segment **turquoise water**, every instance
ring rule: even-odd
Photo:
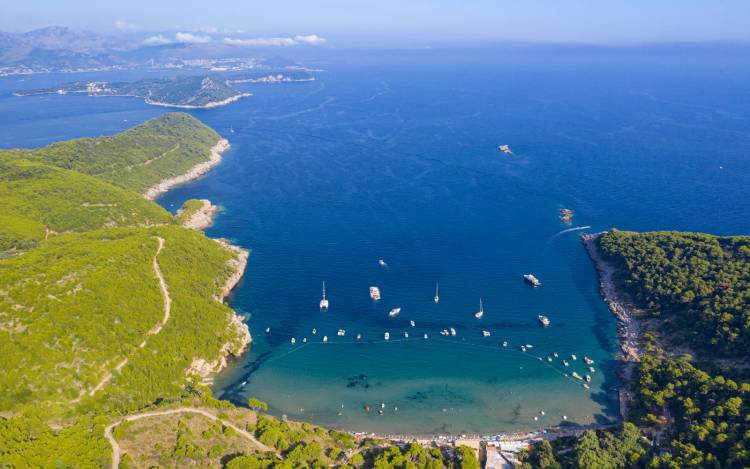
[[[269,402],[273,413],[350,430],[389,433],[481,433],[531,429],[562,423],[606,422],[617,418],[613,359],[617,351],[614,320],[598,296],[596,274],[578,240],[557,217],[562,206],[576,210],[573,227],[694,230],[722,234],[748,234],[750,208],[745,192],[750,185],[750,65],[732,56],[622,52],[618,58],[604,60],[598,53],[500,53],[472,51],[459,53],[413,52],[327,57],[316,83],[244,87],[255,95],[225,108],[192,112],[233,143],[222,164],[206,177],[168,193],[159,202],[173,211],[187,198],[208,198],[224,208],[207,235],[225,237],[253,250],[245,278],[228,301],[247,318],[255,340],[250,350],[216,378],[215,394],[240,403],[252,395]],[[39,145],[62,138],[115,132],[165,111],[127,98],[94,99],[78,96],[19,98],[0,97],[0,136],[3,147]],[[580,359],[584,354],[597,361],[590,392],[562,374],[585,369]],[[7,78],[0,82],[3,90],[49,82],[54,77]],[[553,352],[579,357],[569,368],[542,360]],[[331,307],[326,313],[318,310],[321,282],[326,281]],[[544,285],[533,290],[520,277],[535,272]],[[384,299],[374,304],[368,297],[368,286],[379,285]],[[509,143],[516,155],[507,157],[496,150],[498,144]],[[553,325],[543,329],[536,320],[539,313],[549,316]],[[474,319],[480,296],[484,302],[484,318]],[[453,326],[457,337],[441,337],[439,331]],[[440,304],[432,302],[436,281],[440,283]],[[387,318],[388,310],[403,307],[398,318]],[[524,354],[520,344],[535,345]],[[385,404],[383,416],[374,410]]]

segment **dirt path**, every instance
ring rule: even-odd
[[[105,428],[104,435],[112,447],[112,469],[118,469],[121,457],[121,449],[113,435],[113,430],[124,421],[133,421],[151,417],[187,413],[199,414],[212,420],[220,422],[221,424],[234,430],[240,435],[253,443],[256,447],[262,451],[272,452],[277,453],[275,449],[267,446],[257,440],[252,434],[225,420],[218,417],[211,413],[201,409],[189,407],[183,407],[175,409],[160,411],[145,412],[128,416],[114,422]]]
[[[147,342],[149,336],[158,334],[166,324],[170,318],[172,300],[170,295],[164,278],[158,263],[157,258],[164,246],[165,242],[163,238],[157,237],[159,245],[157,250],[153,258],[152,265],[155,274],[158,280],[163,299],[163,303],[164,315],[161,321],[149,331],[147,337],[139,344],[139,348],[144,348]],[[113,376],[113,372],[108,372],[102,379],[87,395],[92,396],[99,391],[110,381]],[[128,364],[128,358],[125,358],[116,365],[113,371],[120,372],[122,368]],[[72,402],[75,403],[81,400],[81,395]]]

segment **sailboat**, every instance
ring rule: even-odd
[[[483,317],[484,312],[483,307],[482,300],[480,297],[480,307],[479,311],[475,313],[475,318],[480,319]]]
[[[439,303],[439,295],[438,290],[439,286],[437,282],[436,284],[436,288],[435,292],[434,301],[436,304]]]
[[[320,302],[320,310],[322,311],[326,311],[329,306],[329,302],[327,298],[326,300],[325,286],[325,282],[323,282],[322,297],[321,301]]]

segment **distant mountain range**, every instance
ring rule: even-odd
[[[294,68],[297,64],[290,60],[272,56],[273,50],[238,46],[217,41],[206,43],[171,42],[164,44],[152,44],[145,41],[143,37],[133,35],[121,36],[107,36],[92,32],[57,26],[51,26],[23,33],[0,33],[0,75],[54,72],[70,72],[136,68],[141,67],[166,68],[204,68],[216,71],[241,70],[260,68],[271,69]],[[227,59],[239,57],[249,59],[227,63]]]

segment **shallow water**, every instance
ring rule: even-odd
[[[424,52],[395,53],[328,61],[315,83],[243,86],[255,96],[223,108],[192,112],[233,142],[224,162],[208,176],[167,193],[159,202],[173,211],[187,198],[208,198],[225,208],[207,235],[225,237],[253,250],[246,276],[230,298],[231,306],[246,316],[255,340],[250,350],[216,378],[215,394],[241,403],[252,395],[269,402],[273,413],[346,429],[384,433],[482,433],[530,429],[561,423],[563,414],[573,423],[612,420],[617,409],[612,360],[617,350],[614,321],[598,295],[595,272],[574,231],[556,218],[562,206],[576,210],[573,227],[694,230],[723,234],[748,234],[750,208],[744,192],[750,185],[750,98],[748,65],[723,56],[698,61],[679,56],[631,56],[605,61],[597,56],[499,56],[486,51],[455,55]],[[0,136],[5,147],[38,145],[61,138],[115,132],[165,111],[128,98],[44,97],[22,98],[0,97]],[[590,392],[561,373],[584,372],[582,355],[597,361]],[[318,311],[321,282],[326,280],[331,306],[327,312]],[[535,272],[544,286],[531,289],[520,277]],[[384,299],[374,304],[368,297],[368,286],[379,285]],[[509,157],[496,151],[498,144],[509,143],[516,155]],[[536,316],[541,313],[553,320],[549,328],[540,327]],[[580,357],[566,369],[559,361],[573,353]],[[486,313],[480,321],[474,317],[481,296]],[[438,331],[455,326],[457,337],[441,337]],[[13,77],[1,81],[2,91],[18,85]],[[538,360],[555,351],[561,356],[552,363]],[[440,304],[432,302],[436,282],[440,282]],[[395,306],[404,308],[396,319],[386,315]],[[524,354],[520,344],[535,345]],[[33,85],[52,77],[34,77]]]

